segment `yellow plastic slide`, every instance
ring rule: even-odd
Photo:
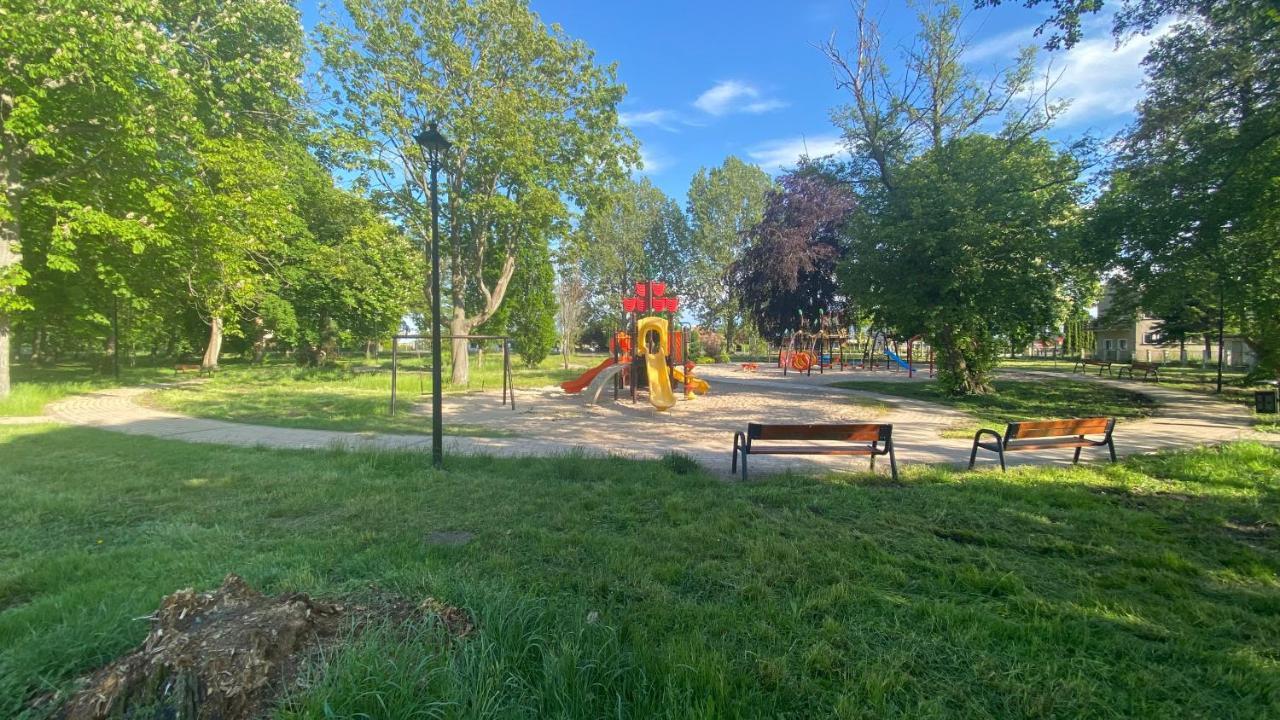
[[[650,403],[659,410],[666,410],[674,406],[676,402],[671,385],[671,379],[667,361],[667,354],[670,350],[667,319],[656,316],[641,318],[637,323],[637,340],[635,350],[636,354],[645,356]],[[649,339],[650,333],[654,334],[656,342],[650,344]]]
[[[645,357],[650,401],[653,406],[659,410],[667,410],[677,403],[671,386],[669,371],[665,354],[660,351],[647,353]]]
[[[705,380],[696,377],[692,377],[689,382],[690,388],[695,394],[704,394],[708,392],[710,388],[709,384]],[[675,380],[682,383],[686,382],[682,368],[678,367],[674,367],[673,372]]]

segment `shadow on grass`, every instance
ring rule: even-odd
[[[139,640],[158,596],[183,586],[211,587],[229,570],[270,591],[357,596],[371,586],[468,607],[478,619],[477,635],[443,655],[426,643],[369,642],[340,653],[285,712],[308,718],[328,707],[341,716],[422,717],[449,707],[463,715],[688,717],[693,716],[1111,717],[1264,716],[1275,709],[1280,552],[1274,535],[1241,533],[1237,527],[1274,527],[1280,519],[1280,452],[1248,444],[1129,461],[1116,466],[967,473],[916,466],[891,485],[874,476],[766,476],[747,484],[723,482],[677,458],[650,463],[572,455],[540,459],[448,457],[445,471],[433,472],[423,453],[247,450],[192,445],[71,428],[0,428],[0,509],[10,521],[0,532],[0,716],[19,715],[26,697],[59,686]],[[471,532],[465,546],[430,544],[430,533]]]

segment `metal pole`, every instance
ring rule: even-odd
[[[1216,394],[1222,394],[1224,354],[1224,335],[1225,321],[1224,298],[1224,284],[1222,278],[1219,276],[1219,306],[1218,329],[1218,340],[1219,344],[1217,373]]]
[[[432,362],[432,460],[434,468],[441,468],[443,464],[442,437],[442,358],[440,336],[441,319],[440,300],[439,226],[439,207],[438,174],[440,167],[439,150],[434,148],[430,154],[432,219],[431,262]]]
[[[113,375],[118,380],[120,376],[119,354],[120,340],[118,321],[118,297],[113,294],[113,312],[111,321],[113,340],[112,349],[113,355],[112,359],[113,367]]]
[[[391,386],[391,396],[389,414],[394,415],[396,406],[397,380],[398,350],[398,343],[400,338],[398,335],[393,337],[392,353]]]
[[[509,345],[505,338],[502,341],[503,353],[502,404],[505,406],[507,402],[508,390],[509,351]]]

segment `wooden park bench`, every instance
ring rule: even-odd
[[[350,371],[353,375],[376,374],[385,370],[385,368],[378,366],[351,366]]]
[[[1140,362],[1134,361],[1128,366],[1120,368],[1116,375],[1118,378],[1123,377],[1126,372],[1129,374],[1130,379],[1134,379],[1134,372],[1140,371],[1143,372],[1143,381],[1152,377],[1157,384],[1160,378],[1159,373],[1160,366],[1155,363]]]
[[[1116,461],[1113,433],[1115,418],[1098,417],[1094,418],[1021,422],[1009,423],[1003,435],[991,429],[980,429],[975,435],[968,469],[974,468],[978,449],[994,452],[998,455],[1002,470],[1005,470],[1005,454],[1012,451],[1060,448],[1075,448],[1073,463],[1078,463],[1082,448],[1108,447],[1112,463]],[[990,436],[995,441],[983,441],[983,436]]]
[[[742,468],[742,480],[747,480],[747,456],[752,454],[793,455],[835,455],[870,456],[873,472],[876,456],[889,456],[892,478],[897,481],[898,476],[892,440],[892,424],[805,424],[777,425],[749,423],[746,432],[735,432],[731,471],[736,473],[740,457]],[[785,441],[819,441],[845,443],[840,445],[801,445]],[[760,445],[757,441],[764,441],[769,444]]]
[[[1098,374],[1100,377],[1104,369],[1111,376],[1111,367],[1112,363],[1110,361],[1087,358],[1079,358],[1076,362],[1072,372],[1078,371],[1084,373],[1090,367],[1098,367]]]
[[[745,362],[741,364],[741,370],[745,372],[758,372],[758,363],[752,362]]]
[[[198,374],[203,375],[205,372],[201,364],[176,364],[174,367],[175,375],[184,374],[188,372],[195,372]]]

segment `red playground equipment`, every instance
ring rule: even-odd
[[[634,403],[640,390],[647,390],[650,403],[659,410],[666,410],[674,406],[676,401],[673,389],[677,384],[682,386],[685,399],[708,392],[709,384],[693,375],[695,365],[687,356],[688,329],[673,330],[679,306],[679,298],[666,296],[666,284],[659,281],[635,282],[635,296],[622,298],[621,304],[626,318],[630,323],[630,331],[616,331],[609,344],[611,356],[579,377],[560,384],[565,393],[582,394],[587,403],[596,403],[606,386],[612,384],[614,399],[618,399],[620,391],[628,389]]]

